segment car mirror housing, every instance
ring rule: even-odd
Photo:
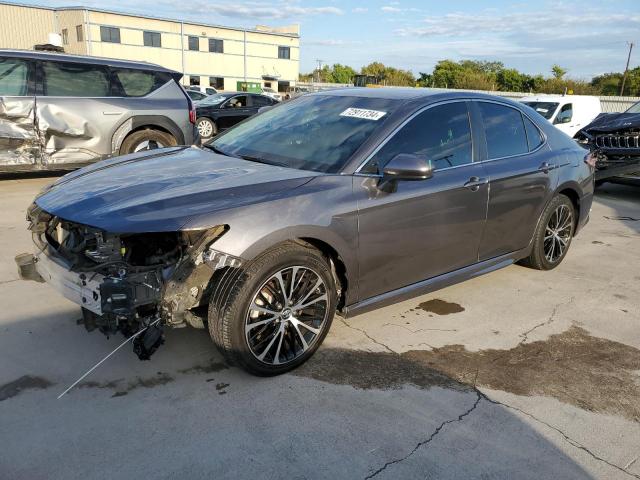
[[[430,162],[420,155],[401,153],[392,158],[383,169],[383,174],[378,184],[378,188],[382,190],[388,189],[389,185],[393,185],[398,181],[407,181],[424,180],[433,177],[433,168]]]
[[[433,174],[432,164],[423,157],[418,155],[401,153],[392,158],[383,169],[383,178],[397,180],[424,180],[430,178]]]

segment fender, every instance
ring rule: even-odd
[[[112,153],[117,155],[124,140],[128,134],[137,129],[144,126],[152,127],[157,126],[169,132],[176,140],[178,145],[185,145],[185,140],[184,135],[181,129],[176,125],[174,121],[167,117],[160,115],[141,115],[130,117],[123,121],[116,129],[112,137]]]
[[[346,291],[346,304],[355,302],[358,297],[357,279],[358,275],[357,242],[357,233],[354,226],[353,230],[346,225],[342,232],[345,236],[338,235],[332,229],[311,225],[303,225],[275,231],[257,240],[246,248],[239,256],[244,259],[250,261],[258,256],[263,252],[282,242],[298,239],[303,239],[322,242],[327,245],[337,253],[339,260],[343,263],[348,287]]]

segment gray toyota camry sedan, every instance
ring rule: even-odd
[[[350,89],[307,95],[267,110],[231,129],[202,147],[175,147],[112,158],[68,174],[40,193],[27,213],[37,252],[16,256],[22,278],[46,282],[81,307],[86,329],[133,337],[134,352],[145,360],[163,343],[163,328],[189,325],[208,329],[214,342],[230,362],[262,376],[283,373],[307,361],[325,338],[337,310],[346,317],[449,285],[519,262],[543,271],[557,267],[566,256],[574,235],[587,223],[593,195],[593,160],[584,150],[528,107],[502,98],[466,92],[432,93],[418,89]]]

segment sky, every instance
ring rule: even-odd
[[[450,1],[412,0],[370,1],[354,0],[272,0],[267,2],[252,0],[222,1],[211,2],[203,0],[160,0],[132,2],[119,0],[85,0],[51,1],[23,0],[23,2],[51,6],[74,6],[79,4],[105,9],[240,27],[253,27],[258,24],[277,26],[298,23],[301,27],[301,72],[308,72],[315,68],[317,59],[323,60],[323,64],[346,63],[357,69],[373,61],[412,71],[416,76],[421,72],[430,72],[438,61],[444,59],[496,60],[526,73],[550,75],[551,66],[556,63],[567,69],[569,77],[588,80],[595,75],[624,69],[630,42],[636,42],[631,59],[631,68],[640,65],[640,11],[637,0],[599,0],[513,2],[502,0],[483,1],[464,0]]]

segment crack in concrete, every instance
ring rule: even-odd
[[[537,422],[555,431],[562,436],[565,441],[574,447],[585,452],[594,459],[635,478],[640,479],[640,475],[628,471],[627,469],[633,462],[624,467],[612,463],[601,457],[579,442],[568,435],[559,428],[545,421],[538,418],[532,414],[514,406],[495,400],[491,399],[477,389],[476,390],[483,398],[490,403],[517,411]]]
[[[397,354],[399,353],[395,351],[388,346],[378,341],[374,338],[372,337],[363,329],[358,328],[353,326],[346,322],[346,320],[341,317],[337,317],[345,326],[349,328],[359,332],[363,334],[370,340],[374,343],[384,348],[389,352],[392,353]]]
[[[476,390],[475,392],[477,396],[476,400],[472,406],[464,412],[455,418],[444,421],[434,430],[428,438],[417,443],[415,447],[406,455],[404,457],[392,460],[387,462],[381,467],[364,478],[367,480],[373,478],[385,470],[390,466],[404,461],[410,457],[419,449],[423,446],[431,442],[442,430],[448,424],[461,422],[464,418],[472,413],[477,407],[484,396],[480,391]]]
[[[391,466],[402,462],[408,459],[423,446],[431,442],[442,430],[446,425],[459,422],[472,413],[478,406],[481,400],[485,400],[494,405],[498,405],[519,412],[524,415],[541,424],[561,435],[565,442],[578,449],[584,452],[596,461],[603,463],[631,477],[640,479],[640,475],[631,472],[627,469],[636,462],[638,456],[623,467],[611,462],[595,453],[587,447],[571,437],[559,428],[517,407],[490,398],[478,389],[474,387],[473,389],[477,396],[476,400],[470,408],[455,418],[444,421],[434,430],[428,438],[417,443],[415,447],[405,456],[387,462],[379,468],[365,477],[365,480],[368,480],[377,476]]]
[[[402,328],[409,331],[414,334],[423,331],[431,331],[452,332],[456,332],[459,330],[455,329],[450,329],[428,328],[422,328],[415,330],[413,330],[403,325],[392,323],[386,323],[381,326],[394,326]]]
[[[11,279],[13,280],[8,280],[0,281],[0,285],[16,282],[20,280],[21,279]]]
[[[559,308],[570,304],[574,301],[575,297],[571,297],[568,302],[560,303],[555,305],[551,314],[547,320],[536,325],[530,329],[519,335],[523,339],[518,343],[521,345],[525,343],[528,339],[528,335],[537,329],[542,327],[547,326],[554,322]]]

